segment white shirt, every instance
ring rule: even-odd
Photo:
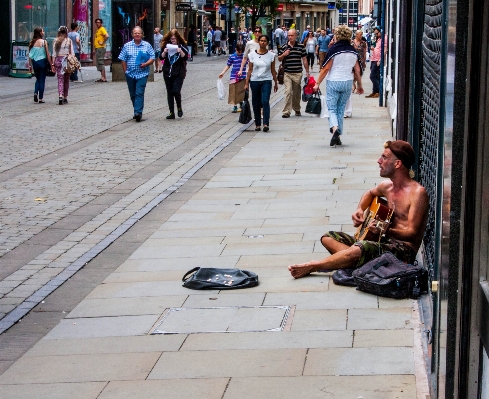
[[[244,58],[248,58],[250,53],[255,51],[259,49],[259,43],[253,40],[248,40],[250,41],[247,41],[243,55]]]
[[[262,81],[273,80],[273,76],[271,72],[271,63],[275,60],[276,54],[272,52],[268,52],[265,54],[258,54],[255,50],[248,55],[248,59],[253,65],[253,69],[251,74],[250,81]]]
[[[326,80],[333,81],[344,81],[353,80],[353,73],[352,71],[358,59],[358,55],[351,53],[341,53],[333,56],[333,63],[331,68],[327,75]]]

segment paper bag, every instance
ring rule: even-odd
[[[231,84],[229,84],[229,91],[228,104],[232,104],[236,105],[240,103],[244,100],[245,94],[245,85],[246,79],[241,80]]]

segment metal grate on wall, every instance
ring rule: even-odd
[[[419,150],[419,178],[421,184],[426,188],[430,198],[430,214],[424,239],[425,251],[425,261],[432,279],[434,278],[435,248],[437,244],[435,238],[435,226],[437,195],[437,163],[440,126],[440,107],[441,99],[440,92],[441,70],[440,64],[442,43],[442,17],[443,11],[442,0],[425,0],[425,8],[424,29],[422,42],[423,64],[423,72],[421,94],[421,126]]]

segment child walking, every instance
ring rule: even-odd
[[[222,79],[227,70],[231,68],[230,80],[230,84],[233,84],[243,79],[246,77],[246,69],[247,61],[242,72],[243,78],[241,79],[238,78],[237,73],[240,69],[243,58],[244,48],[245,50],[245,45],[241,43],[236,44],[236,52],[230,56],[225,67],[219,76],[219,79]],[[241,103],[240,105],[240,109],[238,112],[238,104],[234,104],[233,108],[232,113],[236,113],[241,111]]]

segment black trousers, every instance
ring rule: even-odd
[[[170,112],[174,114],[174,103],[176,100],[177,109],[182,109],[181,98],[181,90],[185,78],[183,76],[171,77],[164,76],[164,79],[167,92],[167,99]]]
[[[306,58],[308,62],[309,67],[313,66],[314,64],[315,53],[307,53],[306,56]]]

